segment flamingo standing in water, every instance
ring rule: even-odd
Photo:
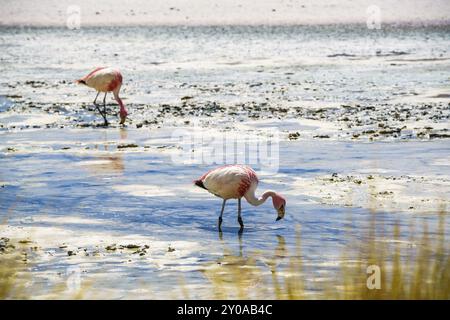
[[[244,226],[241,215],[241,198],[244,197],[252,206],[258,206],[262,204],[270,197],[272,197],[273,205],[277,212],[277,221],[283,218],[285,214],[286,201],[284,197],[273,191],[265,191],[260,198],[255,197],[255,193],[258,183],[258,179],[254,170],[247,166],[241,165],[227,165],[215,169],[208,172],[198,179],[194,181],[194,184],[223,199],[222,207],[218,222],[219,232],[221,229],[222,217],[227,199],[238,199],[238,221],[241,227],[240,230],[242,231]]]
[[[93,103],[102,116],[103,117],[105,126],[107,126],[108,122],[106,116],[106,97],[108,92],[113,92],[114,98],[118,103],[120,107],[120,124],[124,124],[125,121],[128,114],[122,101],[119,96],[119,92],[122,84],[122,76],[119,70],[113,68],[105,67],[98,67],[83,78],[76,80],[76,83],[83,84],[98,91]],[[100,93],[101,92],[105,92],[103,103],[103,113],[100,109],[96,103],[96,101]]]

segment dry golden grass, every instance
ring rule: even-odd
[[[31,299],[35,298],[35,293],[32,291],[39,289],[39,291],[46,292],[47,299],[83,299],[85,293],[89,287],[89,283],[83,283],[79,290],[67,294],[67,287],[65,282],[58,283],[54,284],[47,289],[44,289],[44,284],[34,283],[33,273],[30,270],[32,266],[32,262],[24,250],[12,251],[14,250],[9,250],[9,252],[4,253],[0,253],[0,300],[4,300],[9,299],[13,300],[26,299]]]
[[[386,233],[382,227],[383,233],[376,235],[376,213],[372,213],[365,241],[349,241],[349,246],[344,250],[337,275],[324,282],[306,281],[303,265],[304,261],[301,253],[300,230],[297,233],[296,253],[289,258],[288,268],[277,268],[277,259],[284,258],[276,255],[267,262],[268,268],[257,266],[258,253],[245,258],[228,255],[214,267],[206,268],[205,275],[212,285],[212,297],[222,299],[232,298],[245,299],[303,299],[307,298],[322,299],[450,299],[450,262],[445,242],[445,211],[443,208],[439,215],[439,224],[433,240],[426,224],[416,239],[413,229],[409,241],[400,240],[401,228],[396,224],[391,235]],[[367,268],[370,264],[378,266],[381,271],[380,289],[368,289],[367,284]]]
[[[25,286],[26,282],[29,278],[29,276],[26,272],[22,261],[21,260],[21,256],[17,254],[0,254],[0,300],[11,299],[25,299],[29,296]],[[25,274],[24,278],[21,277]]]

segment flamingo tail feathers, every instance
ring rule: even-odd
[[[194,183],[195,185],[206,190],[208,189],[204,186],[204,185],[202,180],[195,180]]]

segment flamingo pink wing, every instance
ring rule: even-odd
[[[256,174],[251,168],[241,165],[226,165],[210,171],[205,174],[199,179],[207,190],[216,195],[225,199],[242,197],[249,189],[252,183],[257,183],[258,181]]]

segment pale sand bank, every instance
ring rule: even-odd
[[[105,25],[244,25],[267,24],[271,25],[304,24],[366,23],[368,7],[376,4],[380,10],[382,22],[389,23],[433,23],[449,21],[450,3],[444,0],[433,1],[429,0],[374,1],[366,0],[352,1],[348,0],[316,1],[286,1],[268,0],[262,1],[240,0],[223,1],[219,0],[197,0],[193,1],[175,0],[163,0],[145,1],[141,0],[127,1],[110,1],[102,0],[94,2],[83,0],[74,2],[67,0],[61,1],[47,0],[36,2],[23,0],[15,1],[2,1],[2,8],[0,19],[2,25],[65,26],[69,16],[81,11],[80,26]]]

